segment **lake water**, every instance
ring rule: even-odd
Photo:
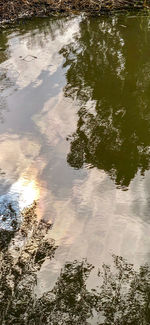
[[[53,287],[61,269],[67,261],[81,260],[85,258],[97,268],[103,263],[112,263],[112,254],[120,255],[137,266],[150,261],[150,18],[142,13],[138,15],[131,14],[100,17],[73,16],[68,18],[33,19],[9,28],[2,29],[0,33],[0,179],[0,203],[1,215],[7,201],[11,202],[15,209],[19,211],[37,201],[37,218],[53,224],[52,228],[46,237],[53,238],[58,246],[53,259],[45,261],[38,275],[37,291],[39,295]],[[12,231],[9,220],[0,219],[1,229]],[[96,281],[93,273],[91,282]]]

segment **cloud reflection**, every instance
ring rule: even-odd
[[[55,31],[55,22],[48,23],[48,27],[43,26],[44,31],[37,28],[14,34],[9,36],[9,44],[11,56],[9,60],[3,64],[9,71],[12,66],[12,76],[15,71],[17,91],[7,98],[9,109],[6,120],[1,128],[0,141],[1,154],[0,159],[0,167],[6,174],[2,181],[1,190],[2,197],[17,201],[20,209],[31,204],[35,199],[40,201],[38,217],[45,217],[54,221],[53,230],[47,236],[54,237],[60,245],[55,256],[55,263],[48,265],[43,269],[45,282],[46,280],[45,273],[62,267],[66,260],[78,259],[86,256],[94,265],[102,261],[109,262],[112,253],[125,256],[139,264],[149,258],[150,236],[149,238],[150,228],[148,216],[149,210],[149,186],[140,174],[134,174],[134,179],[130,183],[129,190],[122,192],[103,170],[98,168],[79,170],[75,170],[67,165],[66,158],[69,148],[69,144],[66,140],[67,135],[74,132],[77,118],[75,100],[64,98],[63,88],[65,83],[66,66],[62,67],[63,59],[62,54],[58,52],[66,43],[68,52],[71,56],[70,45],[70,38],[75,47],[77,39],[80,35],[78,18],[62,23],[63,27]],[[96,88],[95,96],[91,96],[91,87],[86,87],[86,94],[90,100],[86,101],[86,110],[97,122],[97,113],[95,109],[96,99],[99,89]],[[120,41],[121,52],[117,52],[116,75],[122,83],[124,74],[123,47],[121,36]],[[20,58],[31,53],[39,58],[27,63]],[[77,86],[80,81],[78,75],[68,74],[69,80]],[[115,57],[116,36],[114,40],[114,51],[110,46],[110,58]],[[108,28],[112,23],[113,29],[112,38],[116,30],[116,21],[109,21]],[[119,111],[115,112],[114,116],[125,116],[122,106]],[[79,100],[83,94],[75,86],[73,95],[78,91]],[[108,78],[104,79],[105,75],[103,73],[102,85],[108,85]],[[82,69],[76,69],[81,75],[87,72],[81,64]],[[102,60],[98,52],[93,52],[92,63],[96,53],[97,59]],[[83,32],[85,43],[85,49],[89,48],[86,36]],[[95,19],[94,35],[99,35]],[[107,28],[107,22],[102,19],[101,23],[102,27]],[[72,53],[72,67],[77,66]],[[101,88],[106,96],[107,87]],[[89,131],[89,125],[86,124],[87,136]],[[93,73],[93,65],[90,63],[91,73]],[[91,129],[93,125],[92,120],[89,120]],[[111,115],[108,114],[109,122],[111,123]],[[105,132],[107,125],[102,125]],[[65,58],[66,51],[64,47],[63,52]],[[93,151],[93,141],[91,141],[91,148]],[[81,26],[84,31],[84,20]],[[149,171],[146,177],[149,182]],[[7,188],[3,191],[4,182]],[[108,110],[104,109],[104,117]],[[64,89],[71,92],[72,88]],[[94,40],[94,49],[97,44]],[[77,50],[76,54],[77,58],[79,54]],[[101,66],[100,60],[97,66]],[[68,65],[71,63],[67,58]],[[89,27],[92,32],[91,23]],[[115,90],[119,89],[115,85]]]

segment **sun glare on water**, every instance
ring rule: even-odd
[[[38,200],[40,196],[40,190],[38,182],[34,179],[28,179],[22,176],[23,177],[20,177],[18,181],[13,184],[11,188],[11,193],[18,197],[19,208],[22,210],[23,209],[26,207],[30,206],[33,202]]]

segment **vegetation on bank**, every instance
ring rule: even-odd
[[[11,0],[13,1],[7,0],[0,0],[0,21],[16,20],[16,19],[24,17],[41,16],[47,16],[53,13],[59,12],[82,11],[94,13],[111,12],[109,11],[120,10],[142,9],[150,6],[150,0],[58,0]]]

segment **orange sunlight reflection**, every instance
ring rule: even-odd
[[[38,180],[37,179],[36,174],[33,170],[33,173],[28,173],[21,175],[21,177],[12,185],[11,190],[11,194],[17,197],[17,198],[19,205],[20,210],[22,210],[27,207],[33,204],[34,201],[38,201],[40,197],[41,188]],[[36,211],[38,212],[38,217],[40,211]]]

